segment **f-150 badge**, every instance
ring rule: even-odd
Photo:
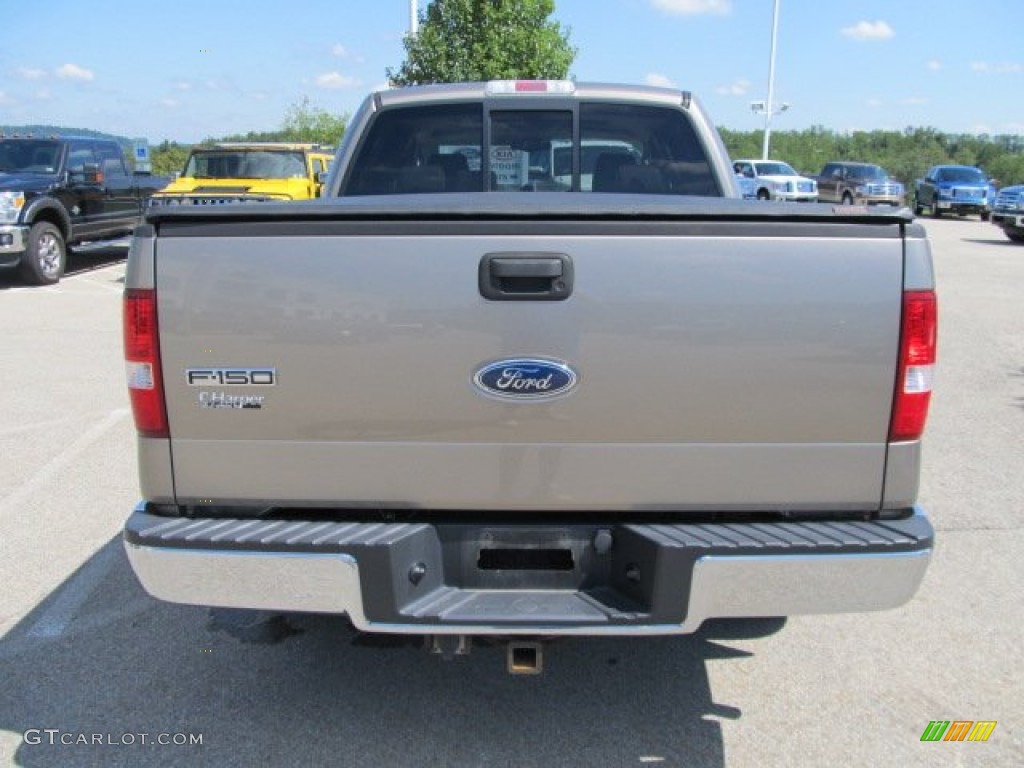
[[[189,368],[185,370],[187,385],[192,386],[274,386],[276,382],[276,368],[232,368],[214,367],[212,368]]]
[[[516,401],[538,401],[549,400],[569,393],[578,383],[578,374],[564,362],[532,358],[514,358],[495,361],[481,367],[473,376],[473,384],[485,394],[502,399]]]
[[[187,368],[185,372],[187,384],[192,387],[276,387],[277,376],[275,368],[246,368],[210,367],[208,368]],[[263,408],[265,396],[246,394],[236,395],[221,391],[212,391],[205,389],[198,394],[197,401],[200,407],[206,409],[238,409],[259,410]]]

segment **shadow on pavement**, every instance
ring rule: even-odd
[[[774,634],[785,620],[709,622],[698,634],[686,637],[637,639],[562,639],[547,646],[543,675],[510,677],[505,671],[505,647],[481,642],[468,657],[446,662],[425,652],[419,639],[359,634],[341,617],[218,610],[161,603],[146,596],[135,580],[118,538],[111,540],[0,641],[0,673],[5,682],[0,708],[1,743],[11,745],[7,758],[20,766],[265,765],[418,766],[720,766],[725,763],[720,718],[740,719],[738,707],[712,701],[706,661],[750,656],[727,641]],[[187,744],[156,744],[161,735]]]
[[[126,260],[131,240],[122,240],[116,245],[88,246],[72,249],[67,258],[66,268],[64,278],[104,268],[113,264],[122,263]],[[21,281],[18,268],[5,268],[0,270],[0,290],[16,287],[32,287]]]
[[[1024,248],[1021,244],[1011,241],[1004,236],[996,236],[998,237],[986,238],[963,238],[964,242],[986,245],[992,245],[1015,248]]]

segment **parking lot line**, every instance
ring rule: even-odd
[[[52,639],[62,636],[79,610],[110,570],[115,560],[117,550],[113,548],[105,548],[87,561],[73,578],[65,584],[49,607],[43,614],[29,629],[27,633],[28,637]]]
[[[104,418],[85,431],[81,436],[39,469],[39,470],[10,494],[0,500],[0,510],[15,509],[36,496],[42,487],[55,478],[81,454],[100,439],[107,432],[128,416],[129,408],[119,408],[113,410]]]

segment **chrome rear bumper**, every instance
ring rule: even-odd
[[[930,559],[934,533],[921,509],[903,520],[713,524],[492,525],[165,518],[147,513],[140,504],[125,527],[125,544],[130,562],[144,588],[158,599],[181,603],[272,610],[346,614],[360,630],[391,633],[493,635],[647,635],[692,633],[707,619],[869,611],[894,608],[908,601],[918,589]],[[527,568],[482,566],[481,552],[504,546],[501,557],[516,558],[516,552],[568,552],[563,565],[553,569],[539,568],[532,554]]]

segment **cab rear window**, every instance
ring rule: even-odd
[[[504,105],[487,111],[482,104],[435,105],[382,111],[370,126],[340,192],[348,196],[487,191],[569,191],[721,196],[721,191],[696,132],[684,111],[670,108],[587,102],[562,109],[511,109]]]

